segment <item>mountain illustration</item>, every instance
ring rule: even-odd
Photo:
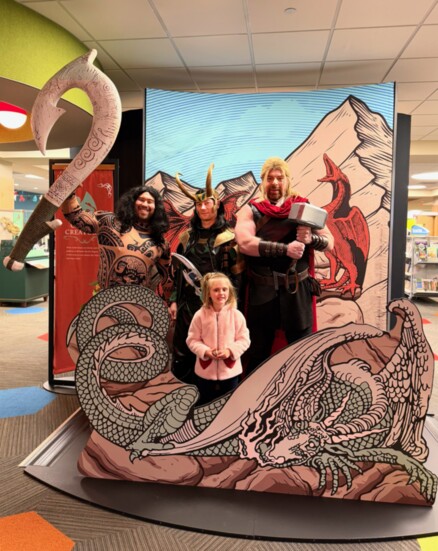
[[[388,270],[390,209],[392,172],[393,132],[382,115],[370,110],[364,102],[350,95],[339,107],[325,115],[304,142],[284,159],[289,164],[295,190],[315,205],[322,207],[332,200],[333,189],[330,184],[317,181],[326,175],[323,157],[326,153],[348,178],[351,186],[350,204],[360,208],[368,224],[370,236],[370,247],[367,267],[361,296],[357,299],[355,309],[345,300],[339,301],[334,292],[329,305],[332,312],[328,310],[328,301],[321,301],[318,306],[319,328],[332,324],[335,317],[346,323],[350,321],[365,321],[378,327],[386,328],[386,306]],[[145,182],[159,190],[165,200],[169,201],[177,212],[186,217],[191,216],[194,203],[184,195],[178,187],[174,177],[160,170]],[[235,205],[236,211],[256,195],[259,184],[251,171],[217,184],[216,189],[222,200],[235,193],[239,193]],[[196,192],[197,187],[181,178],[189,191]],[[327,264],[321,252],[317,259],[320,265]],[[320,310],[323,306],[327,311],[320,316]]]

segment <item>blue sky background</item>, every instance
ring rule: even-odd
[[[149,178],[160,170],[174,176],[176,172],[182,173],[182,179],[197,187],[204,187],[208,166],[214,161],[213,186],[217,185],[220,181],[237,177],[251,170],[258,181],[263,161],[270,156],[286,157],[304,142],[326,114],[337,108],[351,95],[365,102],[370,110],[382,114],[391,130],[394,124],[394,83],[381,84],[315,91],[249,94],[216,94],[170,91],[147,89],[145,100],[145,177]]]

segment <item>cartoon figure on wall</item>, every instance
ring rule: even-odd
[[[333,187],[333,200],[323,208],[328,212],[327,225],[334,236],[335,244],[334,251],[325,253],[329,261],[328,277],[319,280],[323,290],[337,289],[341,297],[357,298],[361,293],[366,272],[370,243],[370,237],[368,225],[364,215],[359,207],[350,205],[351,193],[351,186],[348,179],[325,153],[324,159],[327,175],[318,181],[330,183]]]
[[[146,168],[147,182],[159,190],[167,206],[167,212],[172,222],[172,234],[168,236],[171,244],[190,219],[192,205],[181,193],[172,174],[182,172],[185,187],[196,193],[196,181],[189,176],[202,162],[202,151],[210,152],[211,142],[215,142],[215,167],[216,191],[225,207],[228,220],[232,223],[241,207],[256,196],[259,184],[257,168],[270,152],[276,156],[281,155],[289,165],[294,190],[315,205],[328,211],[327,227],[335,237],[335,249],[330,253],[323,252],[316,255],[316,269],[323,291],[318,302],[318,328],[350,322],[367,322],[385,330],[387,290],[393,135],[392,127],[394,86],[389,84],[382,86],[318,91],[313,101],[313,92],[272,94],[262,94],[263,98],[248,95],[220,94],[191,94],[147,90],[146,108],[151,108],[153,114],[148,118],[146,132]],[[217,124],[230,122],[229,135],[220,136],[215,124],[201,126],[194,124],[197,129],[196,146],[187,144],[187,112],[169,119],[160,107],[172,102],[175,95],[175,103],[184,99],[187,111],[191,113],[192,102],[195,107],[193,115],[209,106],[218,117]],[[270,113],[280,109],[284,121],[290,121],[290,128],[286,123],[280,136],[272,139]],[[237,154],[234,133],[238,134],[236,127],[245,135]],[[377,87],[383,95],[381,104],[373,103]],[[256,138],[252,141],[248,120],[254,116],[253,123]],[[179,131],[184,138],[185,150],[176,144]],[[221,118],[222,109],[233,114],[224,122]],[[175,148],[170,157],[166,145],[170,139]],[[296,104],[306,111],[306,118],[297,110]],[[221,174],[230,176],[221,180]]]
[[[121,286],[103,291],[90,300],[80,314],[77,327],[80,355],[77,366],[77,390],[81,405],[94,430],[79,460],[79,470],[87,476],[299,494],[319,496],[428,505],[435,500],[438,478],[424,466],[429,451],[423,433],[433,379],[433,355],[422,331],[421,317],[415,306],[406,299],[395,300],[387,307],[398,319],[397,325],[390,334],[368,325],[353,323],[320,331],[285,348],[270,358],[241,383],[236,390],[204,406],[197,407],[198,390],[192,384],[171,390],[163,376],[168,369],[168,352],[165,341],[168,319],[165,304],[149,289]],[[149,327],[127,321],[122,311],[133,302],[150,313],[140,319],[150,319]],[[142,357],[134,361],[115,360],[114,351],[130,346],[142,351]],[[96,332],[99,321],[110,310],[122,320],[112,327]]]

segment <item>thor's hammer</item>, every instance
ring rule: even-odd
[[[293,203],[289,212],[288,219],[292,222],[298,225],[310,227],[312,229],[324,229],[327,217],[327,213],[324,209],[308,203]],[[298,275],[295,270],[297,261],[296,259],[293,259],[287,273],[291,273],[295,272],[295,287],[293,291],[288,290],[292,294],[296,293],[299,284]]]
[[[293,203],[289,212],[288,219],[295,224],[309,227],[313,229],[324,229],[327,217],[327,211],[314,205],[307,203]]]

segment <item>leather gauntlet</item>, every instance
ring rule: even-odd
[[[287,251],[288,247],[287,244],[277,242],[267,241],[259,241],[259,255],[262,257],[270,257],[287,256]]]
[[[313,249],[319,251],[323,251],[327,248],[328,244],[328,240],[325,236],[321,236],[316,234],[312,234],[312,240],[311,245]]]

